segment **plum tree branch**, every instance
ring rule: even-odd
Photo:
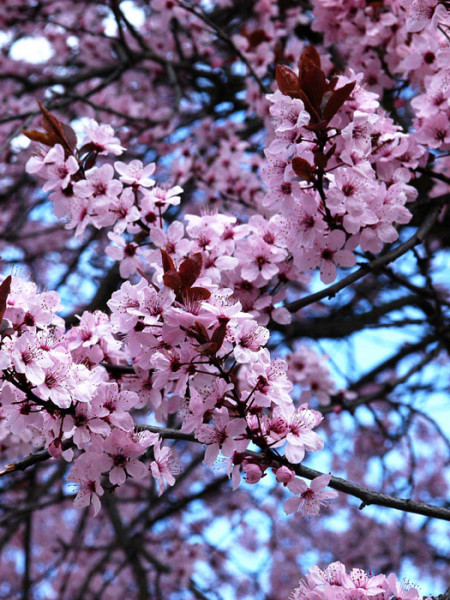
[[[450,508],[442,507],[427,504],[419,501],[415,501],[408,499],[399,498],[378,492],[373,491],[354,483],[341,478],[332,476],[329,485],[331,488],[357,498],[361,500],[360,510],[369,505],[375,505],[387,507],[407,512],[440,519],[450,521]],[[285,464],[295,471],[297,475],[311,480],[324,474],[323,473],[302,465],[292,465],[283,457],[275,457],[270,450],[269,455],[272,455],[273,464]],[[265,461],[261,453],[246,450],[246,454]]]
[[[331,477],[330,487],[361,500],[360,510],[369,505],[376,505],[383,506],[406,512],[450,521],[450,508],[436,506],[413,500],[400,498],[377,492],[338,477]],[[323,473],[302,465],[292,465],[284,457],[276,455],[270,450],[263,453],[247,450],[244,454],[254,457],[266,465],[269,460],[269,466],[285,465],[294,470],[296,474],[311,480],[324,474]],[[18,470],[23,470],[36,463],[50,458],[48,451],[43,450],[38,453],[25,457],[7,465],[0,473],[0,477]],[[187,434],[175,429],[165,428],[149,425],[140,425],[136,428],[141,431],[145,430],[157,433],[166,439],[177,439],[201,444],[192,434]]]

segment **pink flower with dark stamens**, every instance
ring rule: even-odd
[[[309,487],[303,479],[295,478],[287,484],[288,490],[297,495],[288,499],[284,504],[284,509],[287,515],[299,511],[301,512],[302,516],[316,516],[319,514],[321,505],[326,505],[329,499],[334,498],[338,495],[336,491],[322,491],[329,483],[331,479],[331,475],[324,474],[313,479]]]

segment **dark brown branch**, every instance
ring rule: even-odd
[[[378,492],[373,491],[351,482],[337,477],[332,477],[330,481],[329,486],[334,489],[357,498],[361,500],[360,510],[369,505],[377,505],[396,509],[404,512],[418,514],[434,518],[450,521],[450,509],[442,507],[427,504],[422,502],[399,498]],[[291,465],[287,460],[282,457],[276,457],[270,452],[273,466],[284,464],[295,471],[297,475],[311,480],[324,474],[323,473],[309,468],[302,465]],[[257,452],[246,451],[246,454],[259,458],[263,462],[267,462],[262,454]]]
[[[271,323],[271,328],[281,332],[285,335],[288,340],[296,339],[300,337],[307,337],[312,339],[333,338],[339,338],[346,337],[357,331],[359,331],[366,327],[378,325],[381,318],[392,312],[408,306],[413,306],[421,308],[427,315],[431,308],[427,300],[419,295],[411,295],[398,298],[379,306],[374,306],[371,310],[360,313],[355,313],[348,310],[344,306],[341,310],[335,311],[324,317],[309,318],[305,320],[296,321],[287,326]],[[379,324],[382,327],[383,323]]]
[[[371,504],[388,507],[407,512],[450,521],[450,509],[407,499],[403,499],[373,491],[340,478],[332,477],[330,487],[360,499],[362,503],[360,508]],[[246,454],[257,458],[267,465],[267,458],[271,466],[283,464],[295,470],[297,475],[312,479],[324,474],[302,465],[291,465],[283,456],[276,456],[271,450],[264,454],[246,450]],[[141,430],[145,429],[160,434],[167,439],[180,439],[196,443],[201,443],[191,434],[185,434],[177,430],[152,426],[139,426]],[[14,467],[0,473],[2,475],[17,469],[27,467]],[[26,465],[34,464],[33,460]],[[19,461],[11,465],[18,465]],[[51,456],[47,452],[47,458]]]
[[[148,585],[146,572],[142,565],[139,555],[139,549],[128,536],[127,531],[123,523],[113,497],[106,494],[104,498],[103,503],[109,516],[112,525],[116,534],[118,542],[127,558],[135,579],[138,590],[138,600],[148,600]]]

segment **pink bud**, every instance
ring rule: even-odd
[[[286,484],[293,480],[295,477],[295,473],[287,467],[285,466],[281,466],[276,472],[276,479],[280,482]]]
[[[253,484],[258,483],[263,474],[263,470],[259,465],[255,464],[246,464],[243,469],[247,476],[246,483]]]

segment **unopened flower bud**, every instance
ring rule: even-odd
[[[295,477],[295,473],[287,467],[285,466],[281,466],[276,472],[276,477],[277,481],[286,484],[293,480]]]

